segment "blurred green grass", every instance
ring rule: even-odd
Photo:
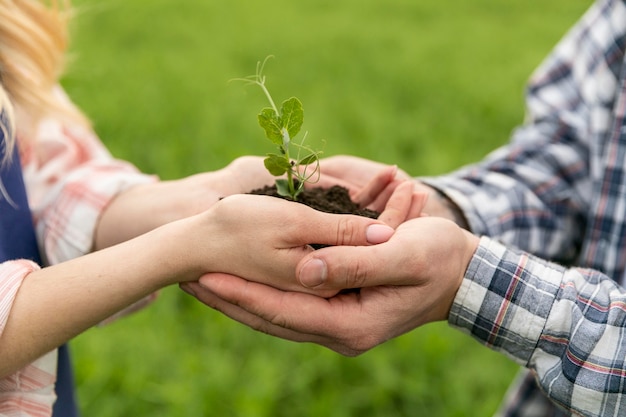
[[[475,161],[505,141],[523,117],[523,87],[528,76],[556,42],[589,5],[590,1],[402,0],[315,0],[258,2],[245,1],[143,0],[74,0],[79,12],[73,28],[73,57],[63,83],[72,97],[90,116],[99,135],[115,156],[132,161],[142,170],[168,179],[222,167],[241,154],[264,155],[270,148],[256,122],[257,111],[266,104],[258,90],[228,80],[254,73],[256,62],[274,54],[266,68],[269,87],[278,101],[294,95],[302,99],[310,144],[323,144],[325,155],[347,153],[398,165],[413,175],[436,175]],[[285,342],[254,332],[217,314],[170,287],[153,307],[107,327],[90,330],[73,342],[81,406],[85,416],[268,416],[485,416],[493,414],[517,367],[507,359],[488,350],[442,323],[418,329],[356,358],[344,358],[321,347]]]

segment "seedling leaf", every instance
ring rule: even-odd
[[[284,174],[291,168],[291,164],[283,157],[276,154],[268,154],[267,158],[263,161],[266,168],[271,174],[275,176],[279,176]]]
[[[283,136],[281,131],[282,123],[280,118],[272,108],[264,108],[258,116],[258,120],[259,124],[265,131],[267,138],[274,143],[278,145],[283,145]]]
[[[277,179],[275,183],[277,190],[278,194],[284,197],[295,200],[296,196],[292,196],[292,193],[290,192],[288,180],[284,179]]]
[[[282,103],[281,112],[282,127],[287,129],[290,138],[294,138],[299,132],[303,123],[303,109],[302,104],[299,99],[295,97],[291,97]]]

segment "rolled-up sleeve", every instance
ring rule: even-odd
[[[6,324],[17,293],[23,281],[28,274],[40,268],[36,263],[26,260],[13,260],[0,263],[0,336],[3,332]]]
[[[97,223],[101,214],[111,201],[120,193],[133,186],[156,181],[156,177],[139,172],[132,164],[113,158],[97,137],[91,130],[81,127],[68,128],[53,120],[42,122],[35,138],[24,149],[22,158],[24,177],[35,224],[40,250],[45,264],[55,264],[89,253],[92,249]]]

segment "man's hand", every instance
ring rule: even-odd
[[[454,221],[462,227],[468,229],[466,219],[458,207],[447,197],[431,187],[410,176],[404,171],[395,166],[386,165],[381,163],[358,157],[341,155],[322,159],[320,161],[321,175],[320,184],[327,186],[338,184],[347,188],[350,192],[352,199],[363,207],[368,207],[377,211],[382,211],[386,206],[395,188],[400,184],[408,180],[412,180],[414,184],[414,192],[426,195],[428,200],[421,213],[446,218]]]
[[[451,221],[433,217],[421,217],[402,224],[387,242],[371,246],[337,246],[324,248],[308,254],[297,264],[298,280],[308,289],[329,291],[343,289],[356,289],[326,299],[313,295],[282,291],[226,274],[212,274],[202,277],[198,283],[183,283],[183,289],[197,297],[200,301],[257,330],[294,341],[318,343],[345,355],[355,355],[428,322],[445,320],[469,262],[478,244],[478,238],[463,230]]]

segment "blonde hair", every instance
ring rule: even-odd
[[[58,83],[64,69],[68,38],[68,23],[70,15],[70,0],[0,0],[0,110],[8,111],[18,128],[9,130],[9,126],[3,126],[3,131],[24,132],[27,136],[34,131],[38,121],[47,116],[53,116],[78,120],[83,123],[88,123],[86,118],[73,104],[59,100],[54,94],[54,88]],[[6,136],[3,160],[11,156],[9,151],[15,144],[15,135]]]
[[[15,130],[14,125],[14,119],[12,109],[5,91],[0,84],[0,133],[4,138],[3,149],[0,149],[0,166],[10,159],[15,144],[14,135]]]

